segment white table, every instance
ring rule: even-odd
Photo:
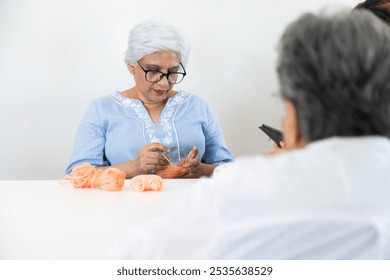
[[[206,179],[172,179],[166,181],[166,190],[159,192],[137,192],[130,190],[128,179],[124,188],[121,192],[111,192],[98,189],[77,189],[70,185],[62,185],[57,181],[0,181],[0,259],[108,259],[114,245],[132,229],[154,218],[165,214],[185,193],[194,190],[197,181]]]

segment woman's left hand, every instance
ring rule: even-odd
[[[183,171],[183,175],[180,177],[182,178],[198,178],[202,176],[203,176],[202,165],[198,157],[198,149],[195,145],[192,150],[189,153],[187,157],[178,163],[178,166],[184,167]]]

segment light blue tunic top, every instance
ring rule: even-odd
[[[70,162],[66,170],[68,175],[75,166],[87,162],[94,166],[107,166],[119,164],[136,158],[144,145],[156,142],[163,144],[169,147],[171,151],[168,155],[173,159],[172,163],[177,164],[181,159],[185,158],[194,146],[198,147],[200,162],[211,164],[215,163],[219,164],[232,161],[233,157],[225,143],[221,126],[211,108],[203,98],[179,90],[174,96],[170,98],[163,109],[157,124],[154,124],[142,102],[138,99],[127,98],[117,92],[93,101],[87,110],[77,132],[73,151]]]

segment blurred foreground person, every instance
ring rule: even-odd
[[[138,259],[390,259],[390,140],[390,28],[368,11],[355,10],[329,15],[305,14],[287,27],[279,42],[277,69],[281,96],[286,110],[282,125],[285,145],[289,152],[273,157],[256,156],[239,159],[214,175],[213,179],[200,181],[197,189],[165,219],[134,232],[120,249],[118,257]]]

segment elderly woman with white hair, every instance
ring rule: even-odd
[[[89,106],[77,132],[73,153],[69,164],[65,173],[70,173],[74,167],[86,162],[98,168],[115,167],[125,172],[128,179],[140,174],[154,173],[170,164],[174,164],[182,167],[178,177],[185,178],[198,178],[202,176],[210,176],[218,165],[232,161],[233,157],[225,144],[222,129],[213,111],[203,98],[181,90],[173,90],[174,85],[180,83],[187,74],[185,68],[190,50],[190,43],[177,28],[160,20],[152,19],[141,22],[132,29],[129,34],[128,46],[125,56],[125,62],[130,73],[134,77],[135,85],[129,89],[115,92],[107,96],[97,99]]]

